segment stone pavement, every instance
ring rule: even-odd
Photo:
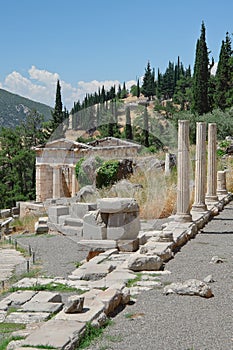
[[[203,226],[229,202],[231,196],[229,195],[204,215],[199,217],[194,223],[181,224],[172,222],[165,226],[162,231],[145,231],[140,234],[140,250],[134,253],[120,252],[116,249],[107,250],[75,269],[67,279],[60,278],[50,279],[42,278],[22,279],[13,286],[18,290],[1,300],[0,309],[1,322],[16,322],[28,324],[35,323],[39,326],[32,330],[27,327],[27,337],[15,345],[15,350],[26,345],[35,348],[39,346],[51,346],[57,349],[75,349],[84,332],[87,321],[97,327],[101,326],[106,322],[106,318],[112,315],[118,308],[122,308],[129,303],[131,297],[148,290],[163,286],[159,276],[168,275],[169,271],[161,269],[162,265],[172,258],[177,250],[189,240],[194,237]],[[78,290],[72,294],[78,296],[81,291],[84,302],[82,312],[67,313],[62,305],[66,303],[59,294],[44,291],[24,290],[25,287],[33,289],[37,286],[63,284]],[[11,313],[11,306],[17,309]],[[121,349],[128,349],[128,347],[121,347]]]
[[[3,282],[9,279],[12,275],[16,267],[17,266],[21,264],[25,263],[25,269],[26,267],[26,260],[19,251],[17,251],[14,249],[0,248],[0,282]]]

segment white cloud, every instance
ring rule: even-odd
[[[211,75],[215,75],[217,70],[218,62],[215,62],[212,68],[211,69]]]
[[[58,73],[54,73],[44,70],[39,69],[33,66],[28,70],[28,78],[18,72],[14,71],[5,78],[4,82],[0,82],[0,87],[9,91],[31,99],[54,107],[57,80],[60,79],[61,89],[63,105],[69,109],[72,108],[74,102],[79,100],[82,101],[86,94],[96,92],[104,85],[106,90],[110,89],[110,87],[115,85],[117,90],[120,83],[118,80],[113,80],[101,81],[93,80],[89,82],[79,81],[76,86],[73,86],[69,83],[61,80]],[[128,89],[137,82],[132,80],[125,83]]]

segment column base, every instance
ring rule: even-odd
[[[206,204],[196,204],[194,203],[192,207],[191,211],[196,212],[205,212],[207,211],[207,207]]]
[[[212,195],[206,195],[205,200],[209,202],[218,202],[218,197],[216,195],[210,196]]]
[[[181,213],[182,214],[177,213],[174,217],[174,221],[177,222],[184,223],[188,222],[192,222],[192,218],[191,214],[187,214]]]
[[[228,194],[228,191],[226,190],[219,190],[215,193],[219,196],[226,195]]]

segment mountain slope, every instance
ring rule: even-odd
[[[36,102],[31,100],[9,92],[0,88],[0,126],[9,127],[14,127],[24,120],[26,116],[29,112],[36,109],[39,113],[44,115],[45,121],[51,118],[51,112],[52,108],[44,104]]]

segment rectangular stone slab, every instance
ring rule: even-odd
[[[33,291],[17,291],[15,292],[10,294],[7,298],[9,301],[10,299],[12,303],[10,304],[18,305],[22,305],[32,299],[32,297],[36,295],[37,292]]]
[[[49,318],[50,314],[51,313],[41,312],[12,312],[6,317],[5,322],[10,323],[21,323],[26,324],[30,323],[46,321]]]
[[[54,320],[65,320],[81,322],[81,323],[92,322],[93,320],[98,318],[103,311],[104,311],[105,307],[103,303],[97,300],[84,299],[84,306],[83,311],[82,313],[72,314],[66,314],[63,310],[57,314],[54,318]]]
[[[56,303],[60,303],[62,300],[61,295],[58,293],[51,292],[47,291],[40,291],[30,300],[33,302],[43,302],[43,303],[47,302]]]
[[[25,312],[40,312],[55,313],[59,312],[62,309],[63,305],[62,303],[41,302],[36,302],[30,301],[26,303],[20,308]]]
[[[71,343],[75,345],[78,341],[80,337],[80,333],[84,330],[85,324],[80,322],[65,320],[59,320],[51,319],[33,332],[25,339],[22,345],[27,345],[35,347],[39,345],[49,346],[60,349],[64,349],[67,345]]]

